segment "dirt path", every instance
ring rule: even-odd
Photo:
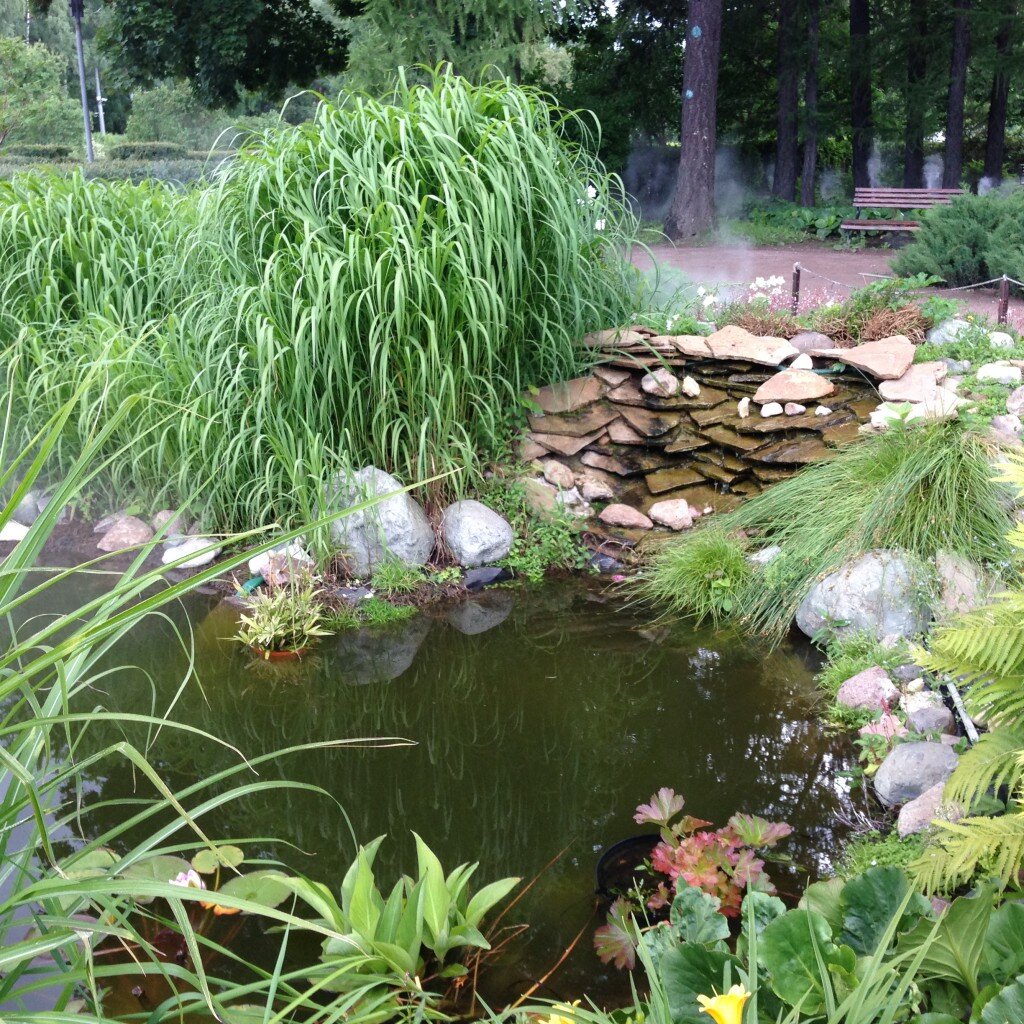
[[[658,245],[649,247],[661,271],[678,271],[692,282],[705,285],[740,284],[745,286],[758,277],[783,276],[788,295],[794,262],[799,262],[803,269],[801,288],[801,310],[831,299],[847,297],[854,288],[861,287],[874,279],[870,275],[888,275],[892,273],[889,263],[894,254],[894,250],[883,248],[838,250],[827,244],[809,242],[801,244],[775,247],[747,247],[724,245],[689,246]],[[981,289],[970,292],[951,293],[944,289],[934,289],[935,294],[947,295],[962,301],[969,310],[995,318],[997,310],[997,296],[994,289]],[[1011,299],[1010,322],[1019,327],[1024,326],[1024,300]],[[651,259],[645,251],[635,249],[632,262],[644,269],[651,268]]]

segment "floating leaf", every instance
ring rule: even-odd
[[[194,855],[191,862],[193,868],[203,874],[212,874],[220,867],[231,869],[236,868],[244,862],[244,853],[239,847],[228,845],[212,848],[205,848]]]
[[[218,891],[218,895],[225,895],[255,903],[267,908],[275,908],[288,898],[290,890],[281,880],[287,877],[280,871],[269,869],[253,871],[243,875],[230,878]]]

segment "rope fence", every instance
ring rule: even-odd
[[[1009,290],[1011,284],[1024,289],[1024,283],[1005,275],[978,283],[946,289],[951,292],[968,291],[994,285],[999,285],[997,322],[1003,326],[1008,322]],[[791,301],[791,311],[795,316],[799,308],[801,279],[804,274],[827,282],[841,288],[846,288],[848,285],[816,272],[796,261],[793,265]],[[886,280],[895,280],[895,276],[860,272],[859,277]]]

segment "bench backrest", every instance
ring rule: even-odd
[[[856,208],[924,209],[948,204],[955,198],[963,194],[961,189],[855,188],[853,204]]]

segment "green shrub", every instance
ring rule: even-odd
[[[43,162],[28,158],[6,157],[0,155],[0,180],[9,180],[18,175],[27,174],[68,177],[79,177],[84,181],[99,181],[128,182],[139,185],[154,181],[166,182],[179,185],[192,184],[210,176],[219,164],[219,160],[194,159],[162,160],[98,160],[92,164],[55,162]]]
[[[58,162],[71,160],[72,154],[72,146],[64,144],[16,144],[6,146],[3,151],[4,157],[8,158],[12,157],[29,159],[44,162]]]
[[[124,160],[147,160],[178,159],[185,158],[188,152],[186,147],[182,144],[163,141],[152,141],[146,142],[126,141],[109,146],[107,150],[108,158],[115,161]]]
[[[895,646],[884,646],[874,635],[867,633],[857,633],[845,636],[829,638],[826,642],[827,664],[817,676],[818,685],[833,698],[844,681],[874,665],[890,671],[908,662],[910,652],[902,643]]]
[[[138,89],[133,92],[131,110],[125,126],[125,136],[128,141],[145,143],[149,140],[159,139],[178,144],[183,147],[198,146],[206,142],[206,120],[208,116],[195,97],[188,82],[167,80],[147,89]]]
[[[876,831],[871,831],[852,839],[844,850],[837,872],[843,878],[853,878],[875,867],[895,867],[906,869],[921,856],[925,843],[924,836],[912,835],[902,839],[895,830],[886,834]]]

